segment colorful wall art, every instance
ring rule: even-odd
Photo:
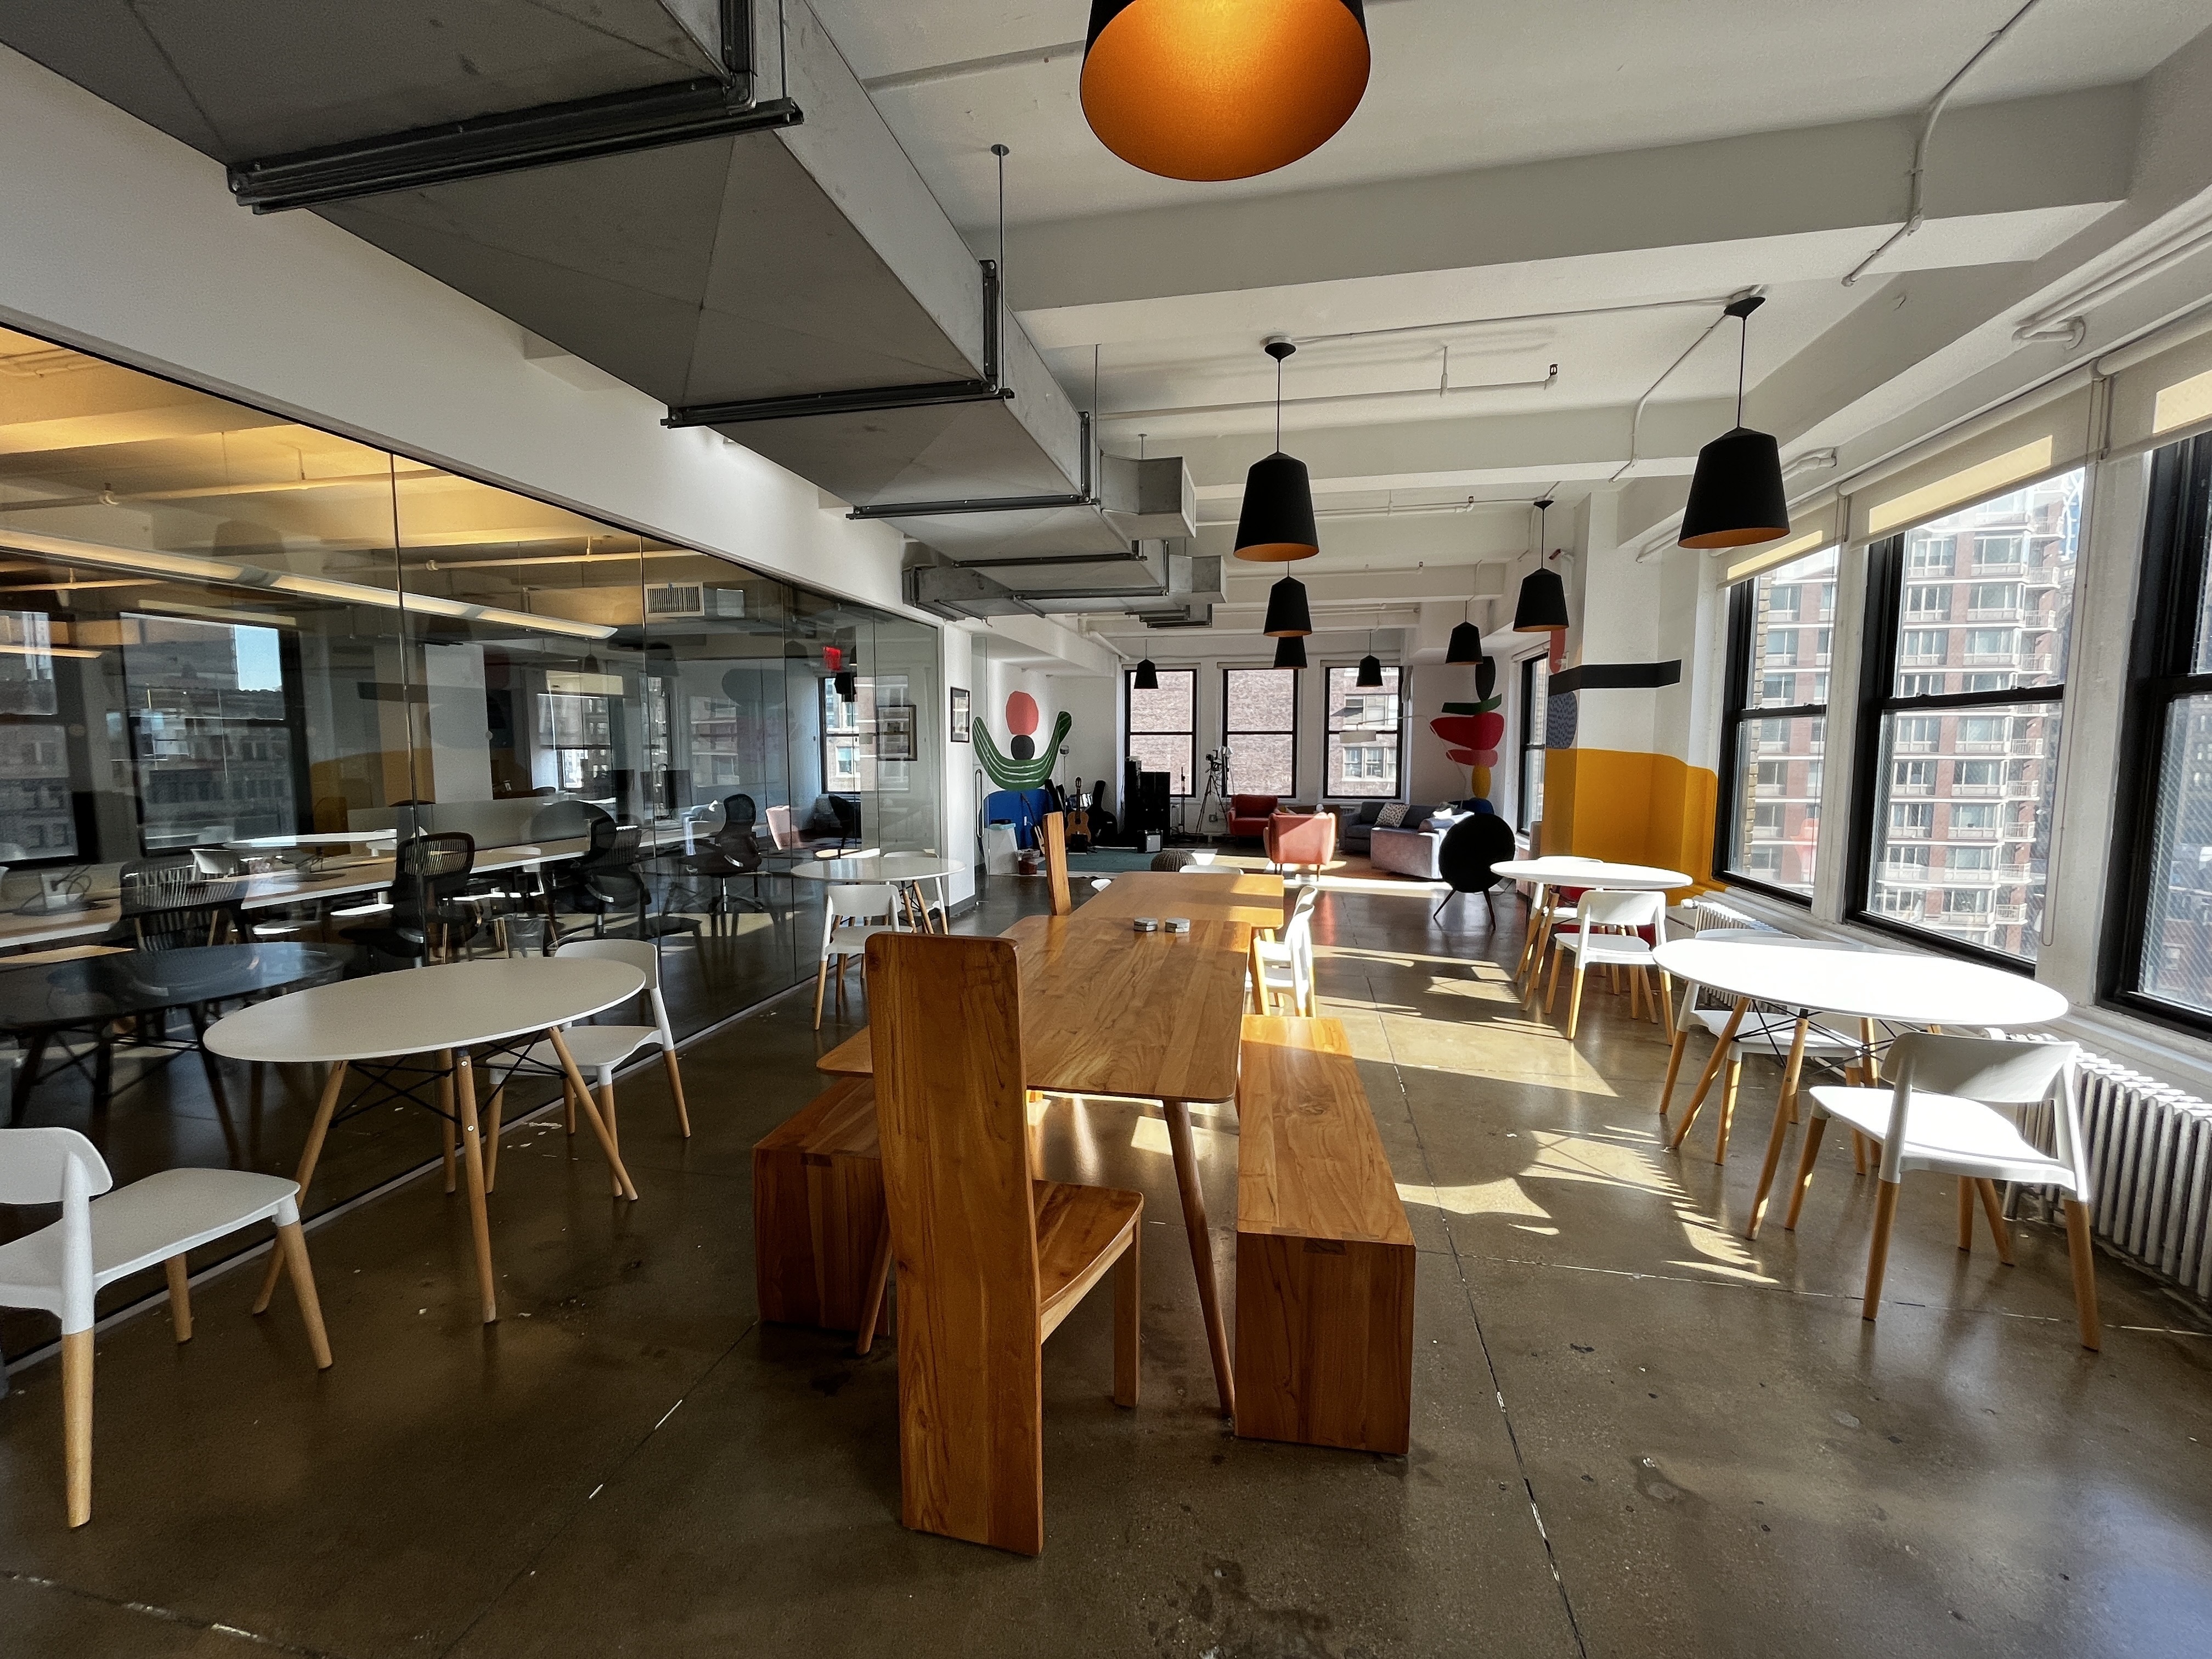
[[[1033,789],[1047,781],[1073,726],[1073,717],[1064,709],[1056,717],[1049,740],[1040,751],[1035,736],[1042,718],[1036,700],[1026,692],[1016,691],[1008,697],[1004,715],[1010,735],[1008,753],[1001,753],[981,718],[974,720],[973,733],[979,759],[988,775],[1002,790]]]
[[[1431,730],[1448,744],[1447,758],[1470,769],[1469,799],[1481,804],[1478,810],[1489,810],[1492,774],[1504,736],[1505,722],[1497,690],[1495,660],[1486,656],[1476,668],[1477,702],[1446,702],[1442,714],[1431,721]]]

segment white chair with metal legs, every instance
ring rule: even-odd
[[[691,1133],[672,1026],[660,988],[658,950],[651,941],[593,938],[561,945],[555,956],[615,961],[636,969],[645,976],[641,993],[648,999],[654,1021],[653,1025],[581,1023],[562,1028],[562,1036],[579,1071],[595,1088],[600,1109],[611,1137],[616,1130],[616,1106],[613,1085],[616,1069],[647,1045],[658,1046],[662,1056],[682,1136],[688,1139]],[[490,1190],[495,1179],[502,1089],[491,1100],[486,1188]],[[561,1071],[560,1058],[549,1040],[532,1045],[525,1054],[526,1061],[536,1066]],[[567,1113],[568,1133],[575,1133],[575,1103],[570,1098]]]
[[[332,1364],[296,1206],[298,1186],[289,1179],[240,1170],[183,1168],[159,1172],[119,1189],[93,1143],[76,1131],[64,1127],[0,1128],[0,1204],[62,1206],[62,1217],[49,1226],[0,1247],[0,1305],[44,1310],[61,1322],[66,1498],[69,1526],[82,1526],[90,1517],[94,1297],[101,1286],[161,1262],[167,1269],[173,1328],[179,1344],[192,1334],[185,1255],[192,1249],[265,1219],[274,1220],[318,1369]]]
[[[1977,1194],[2004,1264],[2013,1260],[1996,1186],[2000,1182],[2063,1188],[2081,1343],[2093,1351],[2101,1346],[2087,1206],[2093,1197],[2082,1147],[2075,1085],[2075,1044],[1908,1032],[1895,1038],[1886,1058],[1888,1087],[1816,1087],[1785,1228],[1796,1228],[1827,1120],[1835,1118],[1880,1145],[1880,1182],[1863,1294],[1863,1317],[1876,1319],[1901,1179],[1908,1170],[1951,1175],[1960,1182],[1960,1249],[1970,1248],[1972,1205]],[[2056,1089],[2052,1152],[2046,1154],[2027,1138],[2019,1115],[2049,1100]]]
[[[1795,1017],[1754,1009],[1746,1012],[1731,1042],[1719,1111],[1714,1155],[1716,1164],[1725,1163],[1745,1059],[1762,1052],[1785,1061],[1795,1040]],[[1697,1007],[1700,987],[1686,981],[1676,1013],[1674,1036],[1658,1113],[1667,1117],[1690,1033],[1702,1025],[1710,1038],[1717,1042],[1729,1026],[1732,1011]],[[1804,1055],[1843,1064],[1857,1057],[1863,1044],[1815,1022],[1808,1028]],[[1695,937],[1707,940],[1777,940],[1778,935],[1771,930],[1750,928],[1703,929]],[[1705,1100],[1703,1092],[1694,1095],[1683,1120],[1668,1139],[1668,1150],[1680,1150]],[[1778,1109],[1790,1109],[1794,1103],[1778,1102]]]
[[[905,932],[898,924],[898,897],[891,884],[832,884],[826,889],[824,925],[814,1009],[815,1030],[821,1028],[825,995],[835,963],[837,1006],[842,1013],[845,1002],[845,981],[848,963],[864,961],[866,940],[878,933]]]
[[[1577,1033],[1586,970],[1592,965],[1626,967],[1630,972],[1631,1012],[1636,1014],[1640,994],[1647,1000],[1650,988],[1644,970],[1653,964],[1654,948],[1636,930],[1660,926],[1664,914],[1664,893],[1593,890],[1583,893],[1577,905],[1578,919],[1573,927],[1553,933],[1551,975],[1544,1010],[1548,1018],[1556,1001],[1562,952],[1573,954],[1575,963],[1566,1035],[1571,1042]],[[1659,973],[1664,1006],[1672,1006],[1670,983],[1663,969]],[[1656,1020],[1658,1003],[1654,1003],[1650,1016]]]
[[[1255,940],[1252,949],[1261,971],[1256,990],[1261,1012],[1273,1012],[1276,998],[1287,998],[1291,1014],[1307,1017],[1314,1015],[1314,962],[1311,939],[1311,921],[1321,890],[1316,882],[1301,886],[1291,915],[1277,940]]]

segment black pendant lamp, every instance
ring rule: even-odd
[[[1287,636],[1277,639],[1273,666],[1277,669],[1303,669],[1308,666],[1304,637]]]
[[[1547,498],[1534,503],[1540,512],[1538,546],[1539,568],[1524,578],[1518,592],[1513,632],[1549,632],[1571,626],[1563,580],[1547,563],[1546,523],[1548,507],[1554,503]]]
[[[835,687],[839,697],[848,702],[857,700],[857,675],[855,671],[848,669],[839,672],[834,678]]]
[[[1156,690],[1159,688],[1156,667],[1152,660],[1147,658],[1139,661],[1134,672],[1133,688],[1139,690]]]
[[[1477,665],[1486,659],[1480,629],[1463,616],[1462,623],[1455,626],[1449,636],[1445,660],[1447,665]]]
[[[1382,668],[1378,657],[1372,653],[1372,634],[1370,629],[1370,652],[1360,659],[1355,680],[1355,687],[1363,690],[1382,690],[1384,684]]]
[[[1764,301],[1753,295],[1732,302],[1725,311],[1741,324],[1735,426],[1700,449],[1678,543],[1687,549],[1729,549],[1774,540],[1790,533],[1778,441],[1772,435],[1744,428],[1742,419],[1748,317]]]
[[[1093,0],[1080,82],[1080,100],[1089,125],[1105,147],[1134,167],[1162,177],[1206,182],[1252,177],[1285,167],[1316,149],[1340,129],[1362,100],[1371,58],[1360,0]]]
[[[1277,449],[1249,469],[1234,550],[1236,556],[1251,562],[1287,562],[1316,556],[1319,550],[1309,471],[1304,463],[1281,452],[1281,382],[1283,362],[1297,349],[1290,340],[1279,337],[1267,340],[1265,349],[1276,364],[1275,421]]]
[[[1273,585],[1269,596],[1263,633],[1274,638],[1310,636],[1313,632],[1305,586],[1295,578],[1285,577]]]

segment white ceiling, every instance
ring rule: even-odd
[[[1511,164],[1894,114],[1922,107],[1984,38],[2019,9],[2015,0],[1367,0],[1374,64],[1366,100],[1342,131],[1310,157],[1261,179],[1202,185],[1156,179],[1123,165],[1091,135],[1078,103],[1080,52],[873,88],[878,106],[957,224],[973,232],[995,221],[996,189],[989,145],[1009,144],[1008,216],[1017,223]],[[864,83],[1080,44],[1088,24],[1088,0],[813,0],[815,9]],[[2045,0],[1976,72],[1964,103],[2136,80],[2206,27],[2206,8],[2192,0]]]

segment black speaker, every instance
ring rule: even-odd
[[[1125,806],[1128,830],[1136,836],[1152,832],[1164,836],[1170,829],[1170,775],[1164,772],[1141,772],[1137,774],[1134,789],[1125,793]]]

